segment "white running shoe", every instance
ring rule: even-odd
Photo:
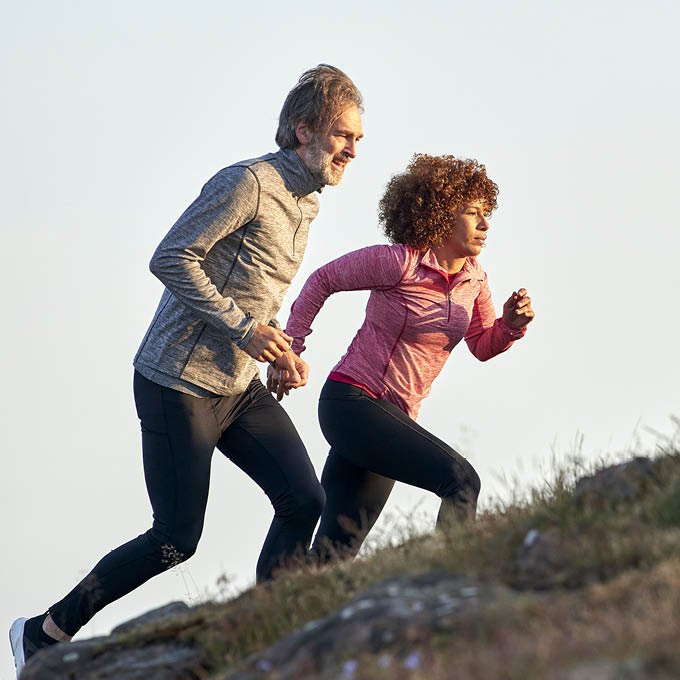
[[[24,629],[27,618],[18,618],[11,626],[9,633],[10,640],[17,676],[19,678],[21,671],[25,664],[24,635]]]

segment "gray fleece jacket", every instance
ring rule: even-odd
[[[207,182],[198,197],[179,218],[158,246],[150,262],[150,269],[165,286],[159,305],[134,360],[135,368],[149,379],[164,385],[202,396],[209,394],[232,395],[242,393],[258,370],[256,362],[243,351],[259,323],[280,327],[275,318],[292,279],[299,267],[306,248],[309,226],[318,213],[318,202],[315,192],[322,188],[294,150],[281,151],[238,163],[223,169]]]

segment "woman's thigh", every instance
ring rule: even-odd
[[[443,497],[451,494],[458,485],[470,484],[471,476],[477,476],[469,462],[452,448],[420,426],[397,407],[383,400],[375,399],[359,388],[329,381],[323,389],[319,405],[319,420],[324,435],[334,451],[356,466],[388,478],[422,488]]]

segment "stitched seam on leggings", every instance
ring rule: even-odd
[[[107,576],[112,573],[120,569],[136,562],[143,561],[146,559],[146,555],[143,555],[135,557],[123,562],[117,562],[115,566],[105,571],[96,570],[96,573],[93,569],[92,573],[96,575]],[[151,546],[153,550],[155,547],[152,542],[146,534],[141,534]]]
[[[173,466],[173,479],[174,487],[172,519],[172,528],[169,533],[172,535],[177,525],[178,480],[177,479],[177,468],[175,450],[170,434],[165,397],[166,393],[165,390],[170,388],[161,387],[161,401],[163,409],[163,417],[167,434],[168,446],[171,453]],[[193,397],[197,399],[199,397]]]

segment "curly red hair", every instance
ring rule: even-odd
[[[462,212],[469,203],[479,200],[483,202],[485,216],[489,215],[497,206],[498,187],[486,174],[485,166],[472,159],[459,159],[450,155],[432,156],[425,154],[414,154],[405,172],[392,176],[379,203],[379,220],[388,239],[393,243],[401,243],[422,250],[441,244],[450,235],[450,225],[456,213]]]

